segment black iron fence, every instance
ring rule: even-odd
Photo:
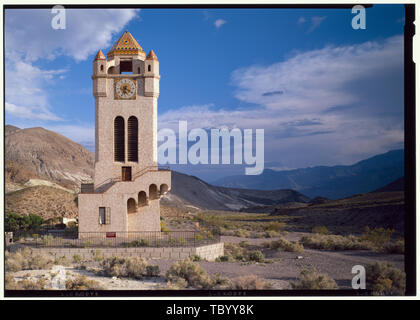
[[[65,232],[57,234],[50,233],[42,235],[34,235],[30,237],[19,239],[17,242],[27,245],[37,247],[76,248],[112,248],[121,247],[125,248],[146,247],[195,247],[203,245],[211,244],[220,242],[220,235],[214,235],[210,232],[206,231],[169,231],[165,232],[155,231],[145,232],[87,232],[71,233]]]

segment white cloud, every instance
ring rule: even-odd
[[[60,116],[54,114],[50,109],[48,91],[56,80],[64,80],[67,69],[52,69],[46,70],[36,66],[37,61],[53,60],[60,56],[68,56],[77,61],[85,60],[91,55],[96,53],[99,48],[103,49],[109,46],[114,35],[120,32],[127,23],[137,15],[138,10],[118,9],[107,10],[97,9],[82,10],[78,9],[66,9],[66,30],[56,30],[51,27],[51,20],[55,15],[48,9],[31,10],[27,9],[7,9],[5,17],[6,89],[5,93],[7,105],[6,110],[8,115],[23,119],[28,118],[41,119],[51,121],[61,121]]]
[[[311,17],[311,25],[308,31],[308,33],[310,33],[312,32],[321,25],[321,23],[327,18],[324,16],[313,16],[315,17]]]
[[[300,18],[299,16],[298,23],[298,24],[302,24],[306,22],[306,18],[302,16]]]
[[[51,19],[56,15],[51,13],[51,10],[45,9],[32,10],[26,9],[6,10],[6,26],[5,30],[6,56],[19,54],[29,61],[33,61],[42,58],[53,59],[61,55],[69,56],[78,61],[87,59],[89,55],[96,53],[99,48],[105,48],[111,45],[111,41],[113,36],[121,31],[124,26],[137,15],[138,10],[130,9],[66,9],[66,29],[62,30],[60,29],[56,30],[51,27]]]
[[[237,87],[235,94],[237,99],[255,106],[242,109],[218,109],[214,105],[192,106],[170,111],[159,116],[160,128],[175,124],[177,120],[187,120],[189,128],[199,127],[203,128],[220,127],[261,128],[265,129],[266,149],[266,160],[271,161],[281,160],[287,167],[299,167],[323,163],[329,165],[340,163],[348,164],[378,153],[402,146],[404,133],[403,120],[403,36],[396,36],[384,40],[344,46],[328,46],[322,49],[298,53],[287,60],[266,66],[252,66],[236,70],[232,74],[232,84]]]
[[[227,23],[227,21],[222,19],[217,19],[214,23],[214,26],[215,24],[216,28],[219,28],[223,25]]]

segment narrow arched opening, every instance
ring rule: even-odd
[[[124,120],[121,116],[117,116],[114,121],[114,161],[120,162],[124,162],[125,160],[125,135],[124,124]]]
[[[136,203],[135,199],[131,198],[130,197],[127,201],[127,212],[130,213],[135,213],[136,211]]]
[[[149,187],[149,199],[152,200],[157,199],[158,197],[158,190],[156,185],[155,184],[151,184]]]
[[[128,161],[134,162],[138,162],[138,121],[136,117],[135,116],[131,116],[128,120]]]
[[[140,191],[138,194],[138,207],[144,206],[148,205],[147,195],[145,191]]]
[[[161,184],[160,189],[160,194],[161,196],[166,194],[168,192],[169,188],[167,184]]]

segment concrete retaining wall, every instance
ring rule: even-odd
[[[74,255],[80,255],[82,258],[87,260],[92,259],[96,251],[100,251],[103,258],[107,258],[115,256],[122,257],[142,257],[148,259],[183,259],[191,256],[198,255],[204,260],[213,261],[224,254],[224,243],[215,243],[217,244],[206,245],[198,247],[174,247],[152,248],[148,247],[136,248],[31,248],[34,254],[39,254],[44,253],[53,255],[55,257],[65,257],[72,260]],[[9,246],[10,251],[14,251],[25,246]]]

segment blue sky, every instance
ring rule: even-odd
[[[207,129],[216,127],[265,128],[265,159],[269,168],[284,169],[321,165],[350,164],[376,154],[403,147],[403,43],[404,9],[402,5],[377,5],[366,10],[366,30],[351,29],[351,9],[217,9],[67,10],[65,31],[51,29],[51,10],[6,10],[5,21],[6,81],[6,124],[12,124],[22,128],[39,126],[56,131],[94,150],[94,103],[91,80],[92,61],[99,48],[106,53],[124,30],[129,30],[146,52],[153,48],[160,62],[159,128],[170,127],[179,120],[187,120],[189,128],[200,127]],[[219,176],[244,172],[240,166],[214,167],[197,165],[177,169],[210,180]]]

